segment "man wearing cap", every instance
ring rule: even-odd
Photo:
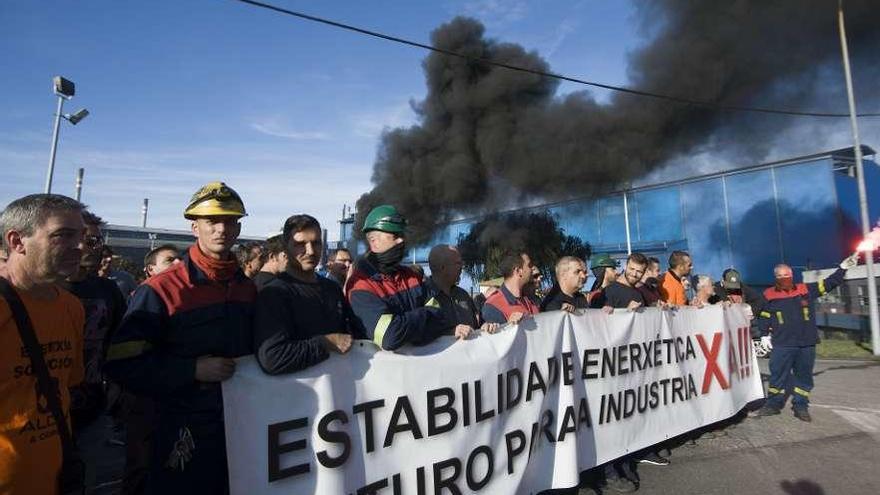
[[[722,272],[722,277],[720,281],[715,283],[715,299],[710,299],[710,303],[723,302],[728,302],[736,304],[749,304],[753,315],[757,314],[763,306],[765,302],[762,294],[742,282],[742,278],[737,269],[729,268]]]
[[[236,192],[221,182],[212,182],[197,190],[185,211],[196,240],[180,262],[143,283],[134,293],[122,323],[109,348],[105,369],[109,375],[132,391],[156,399],[158,417],[154,426],[151,464],[147,490],[151,493],[228,493],[228,484],[221,383],[235,373],[235,358],[252,353],[252,322],[256,289],[252,281],[244,275],[231,251],[240,232],[240,218],[246,215],[242,200]]]
[[[435,299],[430,299],[420,277],[410,268],[400,264],[406,252],[405,235],[406,219],[392,205],[379,205],[367,215],[362,229],[369,247],[368,253],[358,261],[352,274],[346,282],[346,293],[355,314],[362,322],[368,338],[384,350],[395,350],[406,344],[424,345],[444,334],[444,321],[439,304]]]
[[[832,290],[843,282],[847,270],[858,265],[858,252],[840,262],[839,269],[824,279],[811,283],[794,284],[792,268],[785,264],[779,264],[774,269],[775,285],[764,290],[766,303],[759,315],[758,324],[764,339],[770,333],[773,350],[769,362],[770,376],[768,384],[768,396],[764,406],[754,414],[760,417],[780,414],[786,402],[786,389],[790,376],[793,376],[792,405],[793,415],[800,420],[810,423],[811,417],[808,411],[810,394],[813,387],[813,370],[815,359],[815,347],[819,340],[815,317],[815,300]]]
[[[591,308],[602,308],[606,306],[606,300],[604,290],[618,279],[616,270],[619,265],[619,263],[607,254],[596,254],[590,257],[590,268],[595,278],[594,282],[587,296]]]

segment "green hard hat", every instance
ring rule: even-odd
[[[591,256],[590,261],[590,268],[592,269],[600,267],[606,267],[617,268],[620,264],[609,255],[604,253],[602,254],[595,254]]]
[[[362,230],[365,233],[374,230],[397,234],[403,234],[406,226],[406,219],[391,205],[381,205],[372,209],[366,218]]]

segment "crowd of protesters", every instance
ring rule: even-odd
[[[95,483],[94,453],[82,439],[102,436],[127,448],[122,493],[228,493],[228,483],[221,383],[234,375],[237,357],[253,354],[266,374],[290,373],[313,366],[335,353],[346,354],[356,339],[368,339],[385,351],[428,343],[444,335],[466,340],[479,332],[490,333],[544,311],[639,311],[643,308],[742,304],[774,347],[767,403],[756,416],[778,415],[784,404],[787,378],[794,375],[793,408],[797,418],[810,422],[808,407],[816,340],[813,301],[842,282],[845,270],[858,263],[852,255],[829,277],[814,284],[795,284],[787,264],[775,267],[776,285],[761,293],[744,284],[738,271],[728,268],[716,283],[708,274],[692,275],[693,261],[687,252],[673,251],[664,270],[659,259],[632,252],[622,266],[608,254],[595,254],[589,261],[565,255],[556,262],[552,286],[546,288],[528,252],[509,251],[499,260],[500,279],[481,282],[477,298],[458,286],[463,260],[455,245],[434,245],[428,257],[429,276],[402,263],[406,250],[406,220],[391,204],[373,208],[362,226],[368,252],[357,260],[344,248],[331,253],[321,272],[324,242],[320,222],[305,213],[288,217],[279,235],[235,248],[246,210],[236,191],[218,181],[198,189],[184,211],[196,241],[185,251],[166,244],[151,250],[143,261],[144,281],[138,286],[110,267],[111,254],[103,244],[102,220],[78,202],[60,195],[36,194],[12,201],[0,215],[0,289],[0,355],[7,369],[0,376],[0,485],[2,493],[68,493]],[[637,461],[666,466],[661,444],[598,468],[603,489],[629,493],[638,487],[628,466]]]

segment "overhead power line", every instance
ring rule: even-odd
[[[722,104],[708,101],[698,100],[601,83],[544,71],[509,64],[481,57],[474,57],[457,52],[398,37],[287,9],[266,3],[253,0],[234,0],[242,3],[310,21],[323,24],[373,37],[468,60],[472,62],[490,65],[512,70],[622,93],[678,103],[727,111],[761,113],[793,116],[847,118],[851,116],[847,113],[838,113],[788,110],[762,107],[753,107]],[[859,113],[858,117],[880,117],[880,113]]]

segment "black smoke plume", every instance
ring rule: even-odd
[[[764,159],[780,132],[807,121],[816,126],[816,118],[728,112],[616,93],[607,104],[597,102],[588,90],[556,97],[558,81],[432,52],[423,62],[428,91],[425,100],[414,104],[419,124],[383,133],[373,172],[374,188],[358,200],[359,223],[373,205],[388,203],[396,205],[410,220],[410,241],[427,242],[438,227],[459,215],[492,212],[537,200],[554,200],[594,195],[619,186],[690,153],[712,151],[749,160]],[[642,90],[728,105],[839,112],[847,111],[837,27],[837,0],[736,0],[732,1],[662,0],[638,3],[638,23],[649,41],[630,55],[629,86]],[[880,31],[876,26],[877,0],[849,0],[845,3],[849,41],[861,111],[876,109]],[[472,56],[545,71],[552,70],[538,54],[512,43],[485,38],[483,26],[476,20],[459,17],[437,28],[431,35],[432,45]],[[846,119],[829,119],[820,125],[847,126]],[[806,152],[819,152],[808,143],[794,143]]]

